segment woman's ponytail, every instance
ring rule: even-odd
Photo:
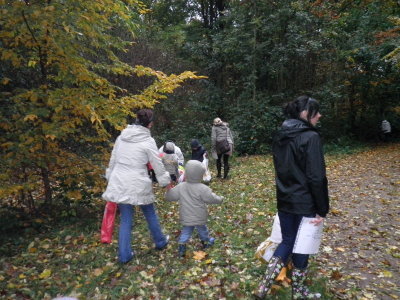
[[[283,110],[284,115],[288,118],[295,119],[299,119],[302,111],[306,111],[308,112],[307,117],[307,121],[310,122],[310,119],[314,117],[319,111],[319,105],[317,101],[313,98],[303,95],[304,96],[300,96],[294,100],[284,105]]]

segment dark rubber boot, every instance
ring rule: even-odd
[[[284,265],[280,258],[278,257],[273,256],[269,262],[268,265],[267,269],[263,278],[262,279],[261,283],[256,292],[253,294],[256,299],[264,299],[267,294],[270,290],[276,276],[278,276],[281,270],[284,266]]]
[[[314,293],[310,292],[308,288],[305,284],[306,276],[307,272],[306,269],[300,269],[294,268],[292,272],[292,298],[295,299],[320,299],[322,294],[318,293]]]

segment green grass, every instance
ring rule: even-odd
[[[364,142],[358,141],[357,141],[353,139],[345,137],[341,137],[337,139],[335,140],[337,141],[332,141],[324,145],[324,151],[330,155],[335,156],[337,156],[335,157],[353,154],[364,151],[372,146],[370,145],[372,144]]]
[[[193,258],[193,251],[201,250],[199,240],[194,237],[188,246],[188,256],[183,259],[177,257],[177,238],[181,227],[178,221],[178,206],[162,200],[164,190],[157,188],[157,207],[163,228],[171,237],[171,242],[167,249],[160,252],[153,249],[145,221],[140,211],[136,210],[133,234],[133,245],[136,255],[133,261],[123,266],[116,261],[118,224],[117,220],[113,243],[109,246],[99,243],[99,230],[104,201],[98,200],[98,210],[92,212],[92,216],[60,223],[51,228],[43,226],[44,232],[35,230],[27,232],[18,238],[14,236],[4,237],[0,247],[0,251],[3,255],[0,261],[0,297],[15,299],[29,298],[36,299],[50,299],[58,295],[74,295],[82,299],[236,299],[250,299],[266,267],[254,258],[254,251],[259,244],[269,236],[273,217],[276,211],[274,177],[270,156],[253,156],[233,159],[231,180],[215,180],[209,184],[214,192],[225,197],[221,206],[209,206],[210,217],[208,225],[212,234],[216,239],[215,246],[206,250],[207,257],[199,261]],[[317,275],[319,271],[312,268],[313,288],[324,293],[324,299],[330,298],[326,291],[326,279]],[[271,299],[290,299],[290,289],[282,288]]]

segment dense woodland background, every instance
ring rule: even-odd
[[[165,0],[161,1],[107,0],[94,2],[62,0],[32,1],[2,1],[0,5],[1,18],[0,23],[0,148],[2,160],[0,168],[0,194],[2,208],[21,207],[35,213],[58,206],[64,215],[75,214],[79,207],[90,207],[93,199],[98,199],[104,188],[103,174],[114,139],[127,122],[132,120],[135,109],[152,106],[156,112],[156,124],[153,132],[159,145],[168,139],[175,141],[188,155],[190,139],[196,138],[209,147],[212,120],[217,116],[228,122],[235,135],[235,148],[238,155],[267,153],[270,148],[272,135],[282,121],[281,108],[284,103],[301,94],[307,94],[319,100],[322,106],[321,132],[327,143],[339,145],[357,141],[374,142],[379,140],[380,121],[387,118],[392,126],[392,139],[400,134],[400,3],[393,0],[269,1],[261,0]]]

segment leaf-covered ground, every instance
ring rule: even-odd
[[[327,228],[323,242],[322,251],[317,260],[320,267],[330,278],[329,284],[337,299],[400,299],[400,293],[400,177],[400,145],[391,145],[366,151],[337,160],[329,159],[328,170],[330,193],[332,201],[332,211],[326,223]]]
[[[225,196],[224,204],[210,207],[209,226],[217,244],[203,252],[197,238],[192,238],[186,258],[182,259],[177,256],[177,239],[180,229],[177,206],[162,200],[163,189],[157,189],[159,214],[165,231],[171,235],[171,242],[166,250],[159,252],[153,249],[144,220],[138,210],[135,216],[136,225],[133,233],[135,259],[126,265],[118,264],[116,258],[116,233],[112,245],[99,244],[99,229],[104,203],[99,200],[99,209],[89,217],[60,224],[51,227],[36,219],[37,229],[28,228],[25,233],[10,234],[1,238],[0,249],[0,297],[7,299],[50,299],[58,295],[70,295],[86,299],[249,299],[266,267],[253,258],[255,249],[269,234],[275,212],[274,177],[270,156],[253,156],[234,159],[232,170],[232,178],[226,181],[216,180],[210,184],[216,193]],[[312,260],[312,288],[323,293],[323,299],[396,299],[399,295],[399,215],[399,146],[386,146],[344,157],[328,156],[328,171],[332,201],[332,213],[328,219],[321,254]],[[278,286],[271,298],[280,299],[290,299],[290,289]]]

